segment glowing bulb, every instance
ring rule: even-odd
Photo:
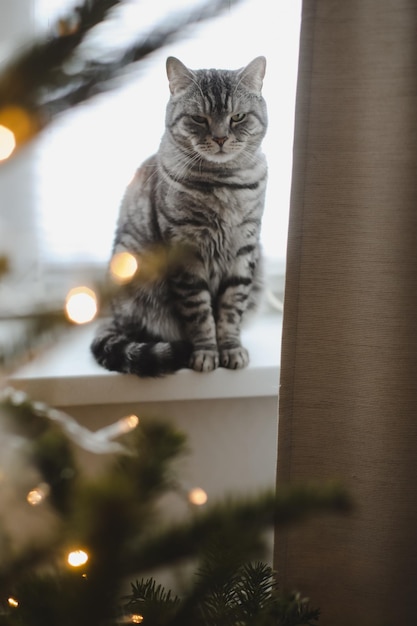
[[[5,160],[10,157],[14,150],[16,146],[16,140],[13,132],[8,128],[0,124],[0,161]]]
[[[143,619],[144,619],[143,616],[142,616],[138,614],[135,614],[131,615],[131,623],[138,624],[142,623]]]
[[[76,550],[69,553],[67,557],[67,561],[70,566],[75,567],[79,567],[87,563],[88,559],[88,555],[85,551],[80,549],[81,550]]]
[[[9,597],[8,599],[8,603],[10,607],[17,608],[19,604],[18,601],[14,598],[13,597]]]
[[[126,417],[119,421],[121,432],[125,433],[129,432],[137,427],[139,423],[139,419],[136,415],[132,414],[132,415]]]
[[[66,314],[69,320],[77,324],[82,324],[90,322],[97,315],[97,300],[95,292],[84,285],[70,290],[66,298],[65,308]]]
[[[35,133],[37,129],[37,122],[34,116],[30,115],[25,109],[17,106],[11,106],[0,109],[0,160],[6,159],[12,154],[16,147],[28,141]]]
[[[121,435],[129,432],[136,428],[139,423],[139,418],[133,414],[123,418],[112,424],[108,426],[104,427],[95,433],[95,437],[104,441],[108,441],[117,437]]]
[[[46,483],[42,483],[28,493],[26,498],[28,503],[33,506],[36,506],[42,503],[49,493],[49,485]]]
[[[131,254],[127,252],[121,252],[114,254],[110,262],[110,271],[113,278],[116,282],[122,283],[127,282],[132,279],[138,268],[138,263],[136,258]]]
[[[204,505],[207,501],[208,497],[206,492],[202,489],[197,487],[198,488],[193,488],[188,494],[188,498],[190,502],[191,503],[198,506]]]

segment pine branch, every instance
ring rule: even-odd
[[[195,555],[206,541],[210,541],[221,531],[227,533],[231,541],[249,554],[255,554],[264,547],[258,532],[275,525],[282,526],[295,523],[320,512],[345,512],[350,510],[350,502],[343,488],[339,485],[332,483],[324,486],[317,485],[281,488],[276,495],[273,490],[266,490],[254,496],[237,500],[228,500],[213,506],[208,510],[181,524],[175,524],[166,530],[153,536],[147,536],[145,541],[141,541],[132,546],[126,562],[126,575],[157,568],[163,565],[169,565]]]
[[[122,615],[139,614],[144,622],[157,626],[190,626],[197,623],[203,626],[269,626],[313,626],[319,616],[319,610],[310,608],[308,601],[298,593],[289,595],[280,593],[276,588],[275,574],[270,566],[261,562],[245,562],[245,555],[241,553],[240,566],[228,561],[224,554],[216,550],[214,554],[210,554],[205,566],[196,572],[197,582],[183,598],[172,595],[152,578],[131,583],[131,594],[122,599]]]
[[[11,334],[0,346],[0,372],[5,376],[10,374],[13,370],[39,355],[45,349],[55,344],[58,337],[62,336],[63,332],[68,331],[71,325],[65,314],[63,309],[50,309],[48,310],[35,310],[30,313],[10,316],[0,315],[0,322],[11,321],[14,326],[19,322],[19,333],[15,335]]]
[[[131,596],[129,596],[129,602],[141,602],[143,601],[159,603],[170,605],[176,605],[180,600],[178,596],[172,594],[170,590],[166,591],[161,584],[157,585],[155,579],[149,578],[151,579],[143,579],[139,582],[131,583]]]
[[[303,598],[299,592],[289,594],[282,594],[276,593],[271,597],[271,601],[266,607],[253,626],[315,626],[320,614],[320,609],[315,608],[311,608],[308,598]]]
[[[131,594],[122,599],[123,607],[125,612],[141,615],[147,623],[157,626],[170,623],[178,610],[181,602],[180,598],[169,590],[167,591],[151,577],[131,584]]]
[[[2,559],[0,566],[0,597],[2,600],[6,596],[7,590],[14,589],[21,581],[25,581],[28,576],[32,576],[37,570],[50,566],[62,551],[62,544],[63,538],[58,532],[56,535],[49,537],[47,543],[32,545],[18,554],[13,554],[13,558],[9,559]]]
[[[95,26],[108,19],[111,8],[122,5],[125,0],[85,0],[81,5],[61,19],[59,32],[41,37],[11,61],[0,76],[0,122],[14,133],[19,148],[46,127],[61,113],[105,91],[115,88],[119,83],[114,79],[121,77],[125,69],[136,66],[155,51],[179,38],[186,28],[214,17],[241,0],[210,0],[195,10],[180,12],[162,22],[116,56],[113,50],[111,56],[104,50],[97,51],[96,58],[89,59],[83,54],[82,45]],[[76,72],[65,71],[74,62],[82,68]]]
[[[87,100],[115,86],[114,79],[122,75],[124,69],[145,59],[159,49],[176,40],[187,26],[196,25],[219,14],[223,10],[241,0],[212,0],[196,10],[175,15],[169,20],[162,21],[152,32],[145,35],[123,52],[113,61],[104,62],[99,60],[87,61],[84,65],[83,71],[70,82],[66,74],[60,76],[60,84],[65,84],[68,90],[64,95],[56,97],[50,96],[46,99],[44,105],[49,115],[53,117],[71,107]]]
[[[76,24],[72,32],[49,34],[37,40],[24,51],[17,56],[5,69],[0,79],[0,109],[12,105],[19,105],[32,111],[37,109],[42,90],[64,86],[63,79],[65,74],[62,70],[62,66],[74,53],[88,34],[96,25],[105,20],[111,8],[120,4],[122,0],[85,0],[84,3],[72,10],[61,20],[61,24],[68,23]]]
[[[239,571],[239,579],[235,591],[235,602],[239,608],[239,611],[244,621],[251,624],[256,620],[267,605],[271,602],[272,592],[274,588],[274,577],[272,569],[263,563],[254,563],[250,562],[244,564]]]
[[[81,571],[71,576],[63,565],[59,566],[61,602],[29,594],[33,619],[23,619],[27,605],[12,611],[19,625],[33,625],[46,609],[51,617],[47,626],[58,623],[82,626],[102,626],[117,610],[124,580],[160,566],[168,567],[181,560],[199,557],[216,541],[223,550],[217,565],[214,558],[205,561],[200,578],[179,606],[170,603],[171,596],[160,587],[148,583],[147,592],[156,615],[158,601],[166,604],[166,621],[149,621],[154,625],[185,626],[200,623],[204,601],[207,615],[213,616],[220,606],[225,621],[216,620],[219,626],[246,625],[245,616],[251,615],[247,626],[293,626],[311,623],[305,619],[310,613],[295,599],[283,604],[269,603],[265,600],[269,583],[249,569],[242,569],[242,555],[249,561],[258,557],[264,545],[262,534],[267,527],[297,522],[320,512],[343,512],[349,510],[349,501],[343,489],[336,485],[280,488],[276,495],[271,489],[240,500],[230,499],[196,512],[191,518],[168,527],[164,524],[159,532],[154,531],[158,520],[157,505],[163,495],[177,487],[171,471],[172,462],[185,450],[185,436],[168,424],[154,420],[144,421],[124,443],[132,454],[119,457],[98,476],[89,479],[77,474],[74,480],[62,485],[63,470],[74,467],[65,434],[58,431],[66,422],[60,418],[52,421],[43,406],[37,406],[18,391],[12,403],[17,412],[12,415],[12,432],[32,443],[26,450],[26,458],[31,460],[49,486],[53,506],[60,514],[57,529],[39,545],[9,556],[0,566],[0,603],[7,595],[10,585],[23,591],[30,578],[41,573],[39,565],[60,563],[69,546],[82,546],[91,557],[83,569],[86,577],[74,597],[74,575],[82,582]],[[50,590],[53,595],[55,577],[50,578]],[[113,433],[113,425],[104,429],[106,434]],[[259,612],[255,602],[266,605]],[[285,616],[284,622],[277,620],[278,615]]]

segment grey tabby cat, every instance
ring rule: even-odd
[[[122,201],[113,252],[127,251],[138,257],[162,246],[186,246],[190,253],[167,274],[155,280],[141,280],[140,275],[125,286],[112,304],[112,320],[99,331],[91,346],[94,358],[107,369],[142,376],[160,376],[186,367],[207,373],[220,366],[231,369],[241,369],[249,363],[248,352],[241,344],[240,329],[247,312],[256,308],[262,287],[261,254],[259,240],[268,168],[260,146],[267,129],[267,106],[261,94],[266,62],[265,57],[258,57],[241,70],[191,70],[175,57],[168,57],[166,65],[171,95],[166,109],[166,128],[158,151],[139,168]]]

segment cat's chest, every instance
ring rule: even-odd
[[[239,190],[224,189],[220,187],[211,189],[206,192],[196,191],[189,193],[180,192],[167,194],[164,199],[164,214],[161,221],[167,228],[167,232],[175,238],[190,239],[203,248],[215,244],[220,248],[230,249],[234,244],[239,245],[239,241],[245,237],[244,224],[247,217],[252,211],[252,202]]]
[[[199,255],[210,269],[224,274],[235,260],[239,250],[257,242],[263,206],[262,186],[258,183],[244,184],[230,180],[225,185],[221,180],[213,181],[202,179],[189,181],[187,186],[184,182],[166,187],[163,199],[163,213],[160,222],[166,229],[164,233],[168,240],[191,244],[197,250]]]
[[[225,205],[222,197],[217,208],[212,198],[212,203],[210,207],[203,207],[199,214],[199,219],[194,219],[190,213],[190,220],[185,229],[187,238],[197,246],[203,257],[219,264],[227,264],[235,257],[236,253],[244,244],[248,237],[248,229],[245,223],[245,213],[232,201]]]

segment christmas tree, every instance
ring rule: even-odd
[[[97,288],[97,293],[84,289],[69,293],[66,302],[26,310],[11,316],[10,322],[24,321],[19,333],[1,352],[0,437],[0,624],[27,626],[43,625],[94,626],[145,622],[153,626],[182,624],[255,625],[259,626],[313,624],[319,616],[300,595],[284,596],[276,589],[273,570],[262,562],[266,528],[293,523],[319,511],[345,511],[349,506],[347,495],[338,485],[312,486],[266,491],[244,498],[206,505],[203,490],[186,493],[190,511],[186,519],[173,523],[161,512],[160,502],[169,492],[185,497],[173,464],[187,449],[186,437],[171,424],[130,415],[99,431],[90,432],[67,415],[7,386],[8,375],[47,345],[57,341],[70,324],[87,322],[96,315],[98,295],[102,304],[138,269],[131,257],[116,258],[112,264],[112,279]],[[113,79],[182,32],[183,27],[211,16],[232,3],[228,0],[210,2],[159,26],[108,62],[85,54],[83,43],[97,25],[108,19],[121,0],[88,0],[59,20],[54,31],[35,41],[6,65],[0,75],[0,159],[18,158],[19,152],[60,114],[114,85]],[[194,566],[179,595],[158,583],[158,571],[186,562]],[[108,457],[109,461],[98,475],[89,476],[76,461],[77,446]],[[142,270],[151,274],[165,271],[185,250],[161,251],[141,264]],[[63,66],[76,58],[83,68],[76,75],[65,72]],[[3,254],[0,264],[0,280],[6,278],[11,259]],[[92,308],[81,319],[76,301],[89,301]]]
[[[308,624],[319,615],[299,596],[283,597],[276,593],[272,569],[258,560],[265,547],[264,530],[273,524],[283,525],[295,522],[318,510],[346,510],[347,498],[338,486],[305,486],[274,493],[271,489],[250,497],[205,505],[204,491],[194,490],[187,494],[191,509],[188,518],[173,523],[158,514],[158,502],[169,492],[182,492],[172,464],[187,449],[184,435],[165,421],[141,420],[131,415],[93,434],[75,423],[70,417],[31,400],[21,392],[5,388],[2,393],[1,411],[3,434],[2,472],[2,515],[0,519],[0,543],[2,555],[0,573],[1,624],[43,625],[62,624],[100,625],[110,623],[136,623],[143,620],[152,625],[185,623],[248,624]],[[186,561],[196,562],[196,573],[188,582],[181,598],[165,590],[150,573]],[[97,477],[86,476],[74,461],[74,442],[90,450],[115,453],[113,459]]]

